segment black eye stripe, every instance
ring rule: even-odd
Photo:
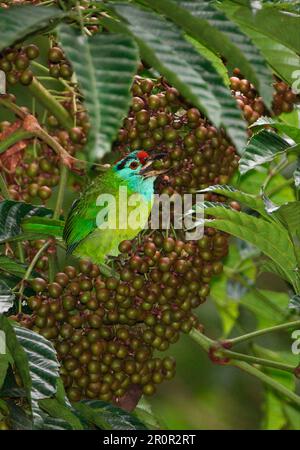
[[[131,157],[133,156],[129,155],[126,157],[121,161],[119,161],[121,162],[117,164],[117,170],[120,170],[124,168],[127,162],[131,159],[133,158]]]

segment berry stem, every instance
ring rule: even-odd
[[[73,122],[71,117],[67,111],[49,92],[36,78],[33,78],[32,82],[29,86],[29,89],[34,97],[49,111],[54,115],[59,122],[64,128],[69,129],[73,127]]]
[[[268,375],[263,372],[259,369],[253,366],[246,361],[238,360],[234,360],[229,362],[229,364],[240,369],[249,374],[255,377],[294,403],[300,406],[300,396],[291,391]],[[210,352],[211,348],[215,347],[219,345],[219,343],[209,338],[194,328],[190,331],[190,336],[202,349],[208,353]],[[220,350],[225,356],[225,352],[228,354],[229,351],[221,349]],[[258,360],[259,358],[252,357]],[[234,354],[236,352],[229,352]],[[260,363],[262,361],[260,358]]]
[[[6,150],[13,145],[20,141],[24,139],[29,139],[33,137],[33,135],[31,132],[23,130],[24,129],[19,129],[7,136],[5,139],[1,141],[0,146],[0,153],[4,152]]]
[[[26,112],[25,112],[18,106],[7,98],[8,97],[2,96],[4,97],[0,97],[0,105],[1,105],[10,110],[17,116],[21,118],[22,119],[24,119],[26,115]]]
[[[64,164],[71,166],[71,162],[76,160],[70,155],[61,145],[40,126],[37,120],[34,116],[29,114],[24,120],[23,124],[23,128],[27,131],[31,132],[32,134],[40,139],[49,145],[61,158]]]
[[[229,345],[233,346],[260,336],[264,335],[268,333],[285,330],[296,327],[300,326],[300,320],[296,321],[290,322],[271,327],[266,328],[262,329],[249,333],[240,336],[226,341],[230,344]]]
[[[35,266],[41,255],[50,245],[52,241],[53,240],[48,240],[48,241],[43,244],[43,245],[37,252],[30,263],[25,273],[20,286],[19,293],[18,308],[18,312],[21,313],[22,311],[22,301],[25,285],[25,281],[28,280]]]
[[[58,192],[56,202],[55,208],[53,216],[53,219],[58,219],[61,213],[62,205],[63,203],[66,186],[68,174],[68,170],[66,166],[65,165],[61,163],[60,166],[60,179],[58,188]]]
[[[8,191],[6,183],[2,174],[0,172],[0,190],[4,199],[8,199],[10,198],[9,191]]]
[[[234,360],[244,361],[247,362],[277,369],[282,370],[293,373],[296,367],[295,367],[291,365],[278,362],[267,359],[239,353],[240,352],[234,352],[230,350],[227,350],[222,348],[220,351],[222,355]]]

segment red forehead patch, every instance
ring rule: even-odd
[[[144,164],[149,157],[149,154],[145,151],[139,151],[137,154],[137,156],[139,159],[142,165],[143,164]]]

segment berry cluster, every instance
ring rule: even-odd
[[[238,104],[242,111],[245,119],[250,125],[257,121],[260,116],[269,114],[261,97],[260,97],[253,84],[243,77],[239,69],[234,69],[234,75],[230,79],[231,88],[234,96],[236,97]],[[275,91],[273,95],[273,100],[272,109],[275,115],[279,115],[283,112],[290,112],[293,110],[294,106],[298,99],[296,95],[288,85],[282,81],[277,80],[274,84]]]
[[[274,84],[275,92],[273,95],[273,110],[275,115],[279,115],[283,112],[290,112],[293,110],[294,106],[299,100],[297,96],[287,84],[280,80],[277,80]]]
[[[62,78],[68,80],[70,79],[73,73],[72,69],[61,48],[57,44],[49,49],[48,54],[48,58],[49,72],[52,77],[57,78],[61,77]]]
[[[148,151],[155,150],[167,152],[167,157],[163,163],[157,161],[156,168],[162,167],[170,169],[160,188],[163,192],[171,194],[175,191],[181,193],[188,192],[206,187],[211,184],[226,183],[238,165],[238,158],[232,145],[223,130],[218,130],[207,121],[197,108],[190,107],[180,95],[176,89],[168,85],[164,78],[154,81],[137,76],[132,87],[133,96],[131,109],[119,133],[115,148],[123,154],[134,149],[142,148]]]
[[[0,163],[6,179],[11,199],[34,202],[38,199],[44,203],[51,197],[52,189],[59,183],[59,158],[48,145],[35,139],[31,140],[27,139],[19,142],[0,155]],[[86,141],[90,125],[87,114],[83,106],[77,87],[72,85],[71,89],[61,92],[58,100],[69,113],[74,123],[74,127],[67,129],[61,126],[55,116],[48,113],[45,117],[44,129],[53,137],[72,155],[80,153]],[[39,49],[34,43],[23,47],[4,50],[3,57],[0,61],[1,68],[7,72],[8,82],[12,84],[8,75],[15,73],[15,68],[21,69],[21,64],[25,66],[25,71],[29,70],[27,64],[31,58],[39,56]],[[58,47],[52,47],[49,51],[49,58],[58,62],[49,67],[51,72],[54,66],[59,69],[57,76],[69,78],[66,67],[70,68],[69,64],[65,62],[62,52]],[[23,125],[20,119],[13,122],[4,121],[0,123],[0,138],[5,139]],[[7,94],[7,99],[11,102],[16,103],[16,97],[12,94]],[[25,107],[20,107],[26,115],[30,111]],[[16,75],[21,82],[23,76],[23,72]]]
[[[99,268],[86,260],[80,260],[79,270],[72,266],[66,267],[63,272],[57,273],[54,282],[48,283],[40,278],[34,279],[30,285],[37,293],[27,301],[33,315],[18,317],[23,325],[31,328],[54,342],[61,365],[61,372],[70,400],[76,401],[83,397],[117,401],[123,396],[131,385],[138,385],[144,394],[151,395],[162,381],[173,377],[175,372],[175,362],[171,357],[159,358],[153,355],[155,351],[165,351],[170,345],[178,340],[181,332],[188,333],[198,320],[192,311],[204,301],[209,292],[209,284],[212,276],[222,271],[221,259],[227,252],[227,239],[225,235],[212,229],[207,229],[203,238],[199,241],[184,242],[173,237],[167,237],[156,231],[153,237],[147,237],[140,243],[138,238],[133,241],[123,241],[120,245],[120,257],[113,261],[116,276],[105,277],[99,273]]]
[[[0,55],[0,69],[6,73],[6,79],[9,85],[14,85],[19,82],[25,86],[30,85],[33,79],[33,74],[30,68],[30,61],[36,59],[39,55],[39,48],[35,44],[31,44],[26,46],[17,46],[13,48],[6,48]]]

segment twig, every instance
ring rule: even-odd
[[[300,320],[290,322],[271,327],[266,328],[262,329],[249,333],[243,335],[238,337],[227,340],[226,342],[230,344],[230,346],[236,345],[241,343],[266,334],[274,332],[281,331],[300,326]]]
[[[298,406],[300,406],[300,396],[291,391],[281,384],[257,368],[253,366],[247,362],[233,359],[234,360],[228,360],[227,364],[238,368],[254,376],[261,381],[294,403]],[[216,347],[219,343],[209,338],[199,331],[194,328],[190,331],[190,336],[202,349],[208,353],[210,353],[212,349]],[[220,353],[222,350],[220,348]],[[225,348],[224,350],[228,352]]]

